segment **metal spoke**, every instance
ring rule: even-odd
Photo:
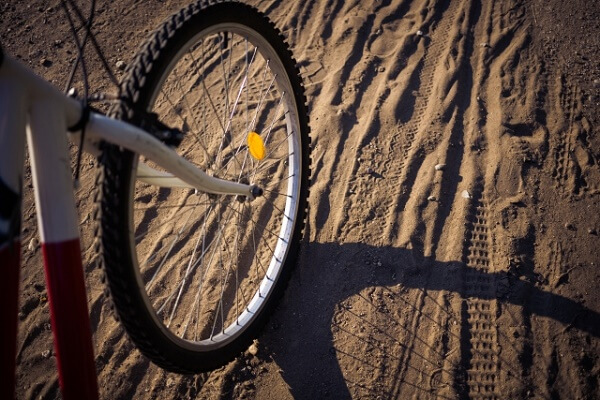
[[[204,169],[206,173],[229,181],[257,184],[265,191],[263,195],[251,200],[236,196],[199,193],[193,198],[193,190],[172,187],[170,192],[159,192],[161,187],[139,181],[146,176],[137,175],[134,217],[138,232],[132,227],[131,238],[135,240],[141,279],[153,311],[164,328],[193,346],[219,348],[244,331],[275,286],[271,284],[281,273],[295,227],[299,199],[301,154],[300,140],[294,137],[300,130],[294,97],[295,87],[285,75],[286,68],[273,48],[264,45],[264,39],[255,40],[258,34],[223,23],[218,30],[211,28],[177,53],[180,58],[170,65],[156,88],[149,107],[161,121],[183,127],[184,139],[175,149],[178,154]],[[251,156],[247,144],[249,131],[259,132],[266,150],[265,158],[257,160]]]

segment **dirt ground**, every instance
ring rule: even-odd
[[[92,248],[90,219],[95,161],[85,157],[81,190],[77,193],[101,398],[112,399],[290,399],[406,399],[468,398],[479,399],[600,399],[600,270],[600,3],[580,0],[484,1],[336,0],[282,1],[250,1],[269,16],[286,37],[300,65],[309,101],[313,140],[313,176],[307,232],[299,264],[281,304],[258,341],[258,355],[244,354],[228,365],[205,375],[181,376],[162,371],[137,352],[108,308]],[[17,374],[17,398],[60,398],[40,254],[30,176],[26,173]],[[58,1],[7,1],[0,3],[0,38],[3,48],[61,88],[76,52]],[[111,67],[130,60],[139,44],[163,19],[186,4],[184,0],[98,1],[95,31]],[[90,58],[90,78],[95,92],[114,90],[96,58]]]

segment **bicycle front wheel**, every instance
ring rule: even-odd
[[[263,195],[250,201],[233,196],[207,194],[184,188],[155,186],[144,180],[142,163],[156,169],[161,169],[132,152],[105,145],[101,161],[104,169],[101,208],[102,241],[105,270],[113,302],[129,335],[142,352],[161,367],[174,372],[193,373],[214,369],[229,361],[247,347],[276,305],[296,260],[306,213],[309,178],[309,127],[303,87],[293,58],[281,35],[265,16],[250,6],[228,2],[204,7],[200,2],[175,14],[152,34],[132,63],[121,86],[123,100],[112,112],[113,116],[142,126],[149,117],[185,133],[176,151],[211,175],[233,181],[255,184],[264,189]]]

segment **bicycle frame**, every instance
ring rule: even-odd
[[[3,327],[0,331],[0,363],[2,379],[0,398],[6,399],[14,397],[16,344],[20,255],[20,214],[26,137],[29,151],[51,318],[61,391],[65,399],[97,398],[97,383],[80,249],[78,222],[68,148],[68,136],[77,140],[79,133],[66,134],[67,128],[78,123],[82,114],[82,106],[78,101],[65,95],[16,61],[6,56],[0,59],[0,260],[6,279],[0,280],[1,322]],[[96,113],[91,113],[86,129],[84,149],[93,154],[99,154],[99,142],[104,141],[121,146],[146,157],[170,173],[160,172],[143,164],[137,169],[145,175],[144,182],[170,187],[179,186],[207,192],[252,197],[261,191],[254,186],[225,181],[210,176],[193,164],[178,156],[176,152],[148,133],[124,122],[111,119]]]

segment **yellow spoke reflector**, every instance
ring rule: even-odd
[[[263,160],[266,154],[266,151],[264,143],[260,135],[254,131],[250,131],[247,137],[247,141],[249,149],[251,156],[257,160]]]

